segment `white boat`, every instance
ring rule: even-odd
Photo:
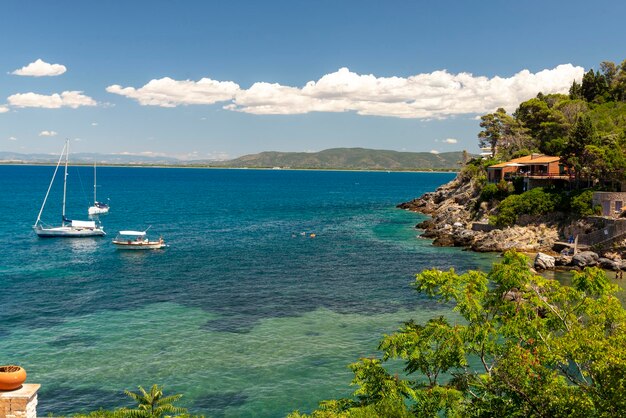
[[[88,212],[89,215],[105,214],[109,212],[109,205],[105,203],[99,202],[97,201],[96,192],[97,185],[96,182],[96,163],[94,160],[94,202],[93,206],[89,207]]]
[[[65,237],[72,238],[102,236],[106,235],[102,227],[94,221],[87,221],[71,220],[66,218],[66,199],[69,153],[69,139],[66,142],[56,167],[35,224],[33,228],[38,236],[43,238],[50,237]],[[64,181],[63,192],[62,221],[60,226],[51,226],[45,225],[41,220],[41,216],[45,207],[48,197],[64,155],[65,155]]]
[[[162,237],[157,240],[153,241],[147,238],[147,230],[143,231],[124,230],[119,232],[118,236],[111,242],[119,249],[138,250],[158,249],[166,247],[166,245]]]

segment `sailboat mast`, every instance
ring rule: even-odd
[[[36,226],[38,225],[41,219],[41,216],[46,204],[50,191],[55,179],[57,172],[62,160],[66,145],[64,145],[64,147],[60,155],[54,172],[43,202],[40,211],[39,211],[35,225]]]
[[[65,226],[65,222],[66,216],[65,218],[66,210],[66,187],[68,172],[69,147],[69,139],[67,139],[66,142],[66,149],[65,170],[64,177],[63,196],[62,217],[62,226]]]
[[[97,201],[96,194],[96,161],[94,161],[94,205],[95,205]]]

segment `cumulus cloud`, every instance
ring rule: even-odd
[[[9,108],[8,107],[4,105],[0,105],[0,113],[5,113],[9,111]]]
[[[93,122],[92,121],[91,126],[98,126],[98,123],[97,122]]]
[[[18,139],[16,138],[17,137],[11,136],[7,139],[10,141],[15,141]]]
[[[442,141],[442,142],[450,144],[454,144],[458,143],[458,140],[453,138],[448,138]]]
[[[232,100],[239,87],[236,83],[228,81],[224,82],[214,80],[207,78],[203,78],[197,82],[189,80],[185,80],[179,81],[166,77],[160,79],[152,80],[141,88],[136,89],[132,87],[123,87],[119,85],[111,85],[106,88],[107,92],[124,96],[136,100],[143,105],[149,105],[165,107],[175,107],[179,105],[208,105],[220,102]]]
[[[430,151],[430,153],[435,154],[439,154],[439,151],[438,150],[434,150],[434,149]]]
[[[285,86],[277,83],[256,82],[246,90],[233,82],[204,78],[197,82],[189,80],[178,81],[167,77],[152,81],[139,88],[114,85],[107,87],[107,91],[133,99],[144,105],[171,107],[181,105],[225,103],[223,109],[254,114],[303,114],[313,112],[354,112],[358,114],[404,118],[429,119],[441,119],[459,115],[491,112],[501,106],[512,112],[520,102],[533,97],[538,93],[566,93],[574,80],[581,81],[585,69],[566,64],[534,73],[523,70],[509,77],[496,76],[492,78],[465,73],[452,74],[444,70],[404,77],[379,77],[354,73],[347,68],[342,68],[315,81],[310,81],[302,87]]]
[[[23,108],[29,107],[54,109],[64,107],[77,108],[83,106],[96,106],[96,101],[88,96],[84,95],[82,91],[65,91],[60,94],[44,95],[31,92],[27,93],[21,93],[12,95],[7,98],[8,104],[11,106]]]
[[[51,137],[52,136],[56,136],[58,132],[45,130],[39,133],[39,136],[47,136]]]
[[[37,60],[23,67],[12,72],[12,74],[22,76],[31,76],[35,77],[48,76],[57,76],[65,73],[67,69],[64,65],[58,64],[53,64],[47,63],[41,59],[37,59]]]

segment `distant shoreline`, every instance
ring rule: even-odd
[[[142,168],[174,168],[197,169],[218,169],[241,170],[260,170],[283,171],[339,171],[362,172],[389,172],[400,173],[404,172],[411,173],[456,173],[460,170],[455,168],[445,169],[379,169],[365,168],[361,169],[355,168],[326,168],[314,167],[310,168],[282,167],[278,168],[272,167],[244,167],[222,166],[200,165],[168,164],[111,164],[99,164],[98,167]],[[55,166],[57,162],[15,162],[1,161],[0,165],[5,166]],[[92,163],[70,163],[69,166],[82,167],[92,167]]]

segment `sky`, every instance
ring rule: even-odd
[[[310,152],[339,147],[357,147],[417,152],[478,151],[479,116],[502,107],[512,113],[520,102],[542,93],[566,93],[572,82],[603,61],[620,62],[626,58],[626,31],[622,25],[626,10],[625,1],[451,1],[343,0],[115,1],[55,1],[3,0],[0,4],[0,151],[27,153],[60,153],[65,138],[72,140],[72,151],[172,156],[184,159],[226,159],[264,151]]]

